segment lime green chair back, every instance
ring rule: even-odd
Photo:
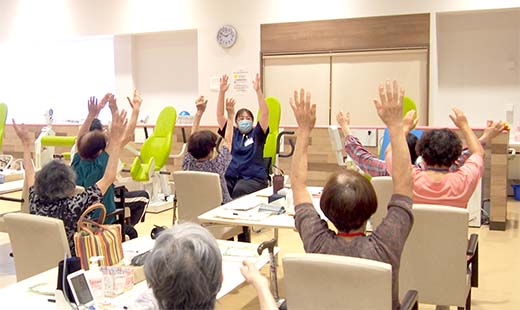
[[[2,150],[5,127],[7,117],[8,109],[7,105],[4,103],[0,103],[0,151]]]
[[[281,107],[280,103],[278,99],[274,97],[268,97],[264,100],[266,100],[268,108],[269,114],[269,131],[264,148],[263,158],[271,158],[271,161],[274,165],[276,162],[276,151],[277,137],[279,133],[279,127],[281,115]],[[258,113],[257,119],[261,118],[260,117],[260,113]]]
[[[403,117],[411,110],[415,110],[416,112],[416,118],[417,116],[417,110],[415,102],[410,98],[406,96],[404,96],[403,99]]]
[[[41,145],[44,146],[53,146],[72,147],[76,142],[76,137],[74,136],[45,136],[41,138]]]
[[[155,128],[151,136],[146,139],[142,146],[139,157],[135,158],[131,168],[131,174],[133,179],[137,181],[148,181],[150,174],[154,171],[159,171],[166,163],[169,157],[171,151],[173,131],[174,131],[177,115],[176,108],[169,106],[162,110],[156,122]]]

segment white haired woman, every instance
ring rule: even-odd
[[[134,305],[136,309],[214,309],[217,295],[221,287],[223,278],[222,269],[222,256],[215,238],[206,229],[195,223],[185,222],[163,231],[157,239],[154,247],[145,261],[144,268],[146,279],[153,295],[149,292],[141,296]],[[252,263],[244,262],[241,271],[247,281],[254,286],[258,293],[261,309],[277,309],[275,302],[269,290],[267,279],[261,275]]]

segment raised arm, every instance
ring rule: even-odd
[[[344,150],[361,170],[372,176],[384,176],[388,175],[385,161],[381,160],[366,149],[357,138],[352,135],[350,128],[350,117],[349,113],[338,112],[337,117],[337,122],[341,127],[345,137]]]
[[[278,309],[278,308],[269,288],[269,284],[267,279],[263,276],[260,273],[254,264],[248,261],[243,261],[243,265],[240,270],[246,281],[254,287],[257,293],[259,300],[260,306],[260,310],[274,310]]]
[[[14,129],[18,137],[22,143],[24,152],[23,155],[23,165],[25,172],[25,181],[28,187],[34,186],[35,176],[35,170],[32,159],[31,152],[31,146],[34,145],[34,139],[28,131],[24,124],[17,125],[14,119],[12,119]]]
[[[125,139],[124,134],[127,126],[126,113],[127,114],[124,110],[120,112],[115,112],[112,116],[112,121],[111,128],[109,136],[109,143],[106,150],[109,155],[108,162],[103,176],[96,184],[100,189],[103,194],[105,193],[111,184],[115,181],[117,173],[117,169],[120,151],[123,145],[124,139]]]
[[[301,89],[300,92],[294,91],[294,98],[290,98],[290,104],[298,124],[297,135],[297,140],[291,166],[291,186],[293,194],[294,205],[298,205],[302,203],[312,203],[312,199],[306,187],[306,183],[308,171],[308,147],[310,135],[316,121],[316,105],[310,103],[311,99],[311,94],[303,89]]]
[[[91,124],[94,119],[98,117],[100,111],[104,108],[108,101],[108,97],[112,94],[108,93],[100,100],[99,104],[97,98],[93,96],[89,98],[88,103],[88,114],[85,120],[79,130],[77,136],[77,142],[84,135],[88,132]]]
[[[353,135],[352,134],[350,128],[350,115],[347,111],[347,113],[345,113],[342,111],[338,112],[338,113],[336,117],[337,121],[341,128],[344,135],[345,136]]]
[[[268,107],[263,94],[260,83],[260,76],[257,72],[254,82],[253,80],[253,86],[257,95],[258,104],[259,108],[260,116],[258,122],[264,132],[264,134],[267,130],[269,125],[269,114]]]
[[[216,112],[218,124],[220,129],[224,129],[223,128],[226,123],[226,118],[224,114],[224,108],[225,94],[229,87],[228,78],[228,76],[224,74],[221,78],[220,81],[220,85],[218,98],[217,103],[217,110]],[[234,123],[231,123],[227,125],[233,127],[232,124]]]
[[[467,144],[469,151],[473,154],[477,154],[483,157],[484,155],[484,150],[478,139],[470,127],[466,117],[462,111],[456,108],[452,108],[453,113],[449,115],[450,118],[457,127],[461,130]]]
[[[128,101],[132,110],[131,116],[125,131],[124,136],[125,138],[123,142],[123,145],[125,145],[131,141],[133,137],[139,114],[142,103],[142,99],[138,91],[134,89],[133,97],[131,100],[128,96],[127,99]]]
[[[505,123],[502,121],[497,122],[487,121],[487,126],[482,135],[479,139],[479,143],[481,144],[483,148],[488,144],[506,128]],[[471,153],[466,147],[458,158],[450,168],[451,170],[455,170],[461,167],[467,159],[471,156]]]
[[[197,111],[196,112],[192,127],[192,129],[190,135],[199,130],[200,124],[201,119],[206,108],[207,104],[207,100],[205,100],[204,96],[199,96],[195,102]]]
[[[401,87],[400,91],[396,80],[391,86],[390,81],[386,81],[386,90],[384,85],[379,85],[379,100],[375,99],[374,102],[378,115],[388,128],[390,137],[390,141],[393,153],[392,160],[393,174],[392,172],[393,188],[395,194],[400,194],[405,196],[412,197],[413,184],[411,171],[410,156],[403,129],[402,106],[404,94],[404,89]]]
[[[235,100],[232,98],[230,98],[226,100],[227,124],[228,123],[229,124],[226,128],[224,139],[224,144],[231,152],[232,148],[232,142],[233,138],[234,126],[230,126],[232,125],[234,121],[235,109]]]

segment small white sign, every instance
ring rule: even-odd
[[[235,92],[246,92],[248,91],[250,86],[249,71],[244,69],[241,69],[234,71],[232,75],[233,80],[232,82],[232,86]]]

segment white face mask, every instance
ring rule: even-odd
[[[246,120],[240,120],[236,123],[238,123],[238,127],[239,131],[243,134],[245,134],[249,133],[252,129],[252,121],[250,120],[244,119]]]

